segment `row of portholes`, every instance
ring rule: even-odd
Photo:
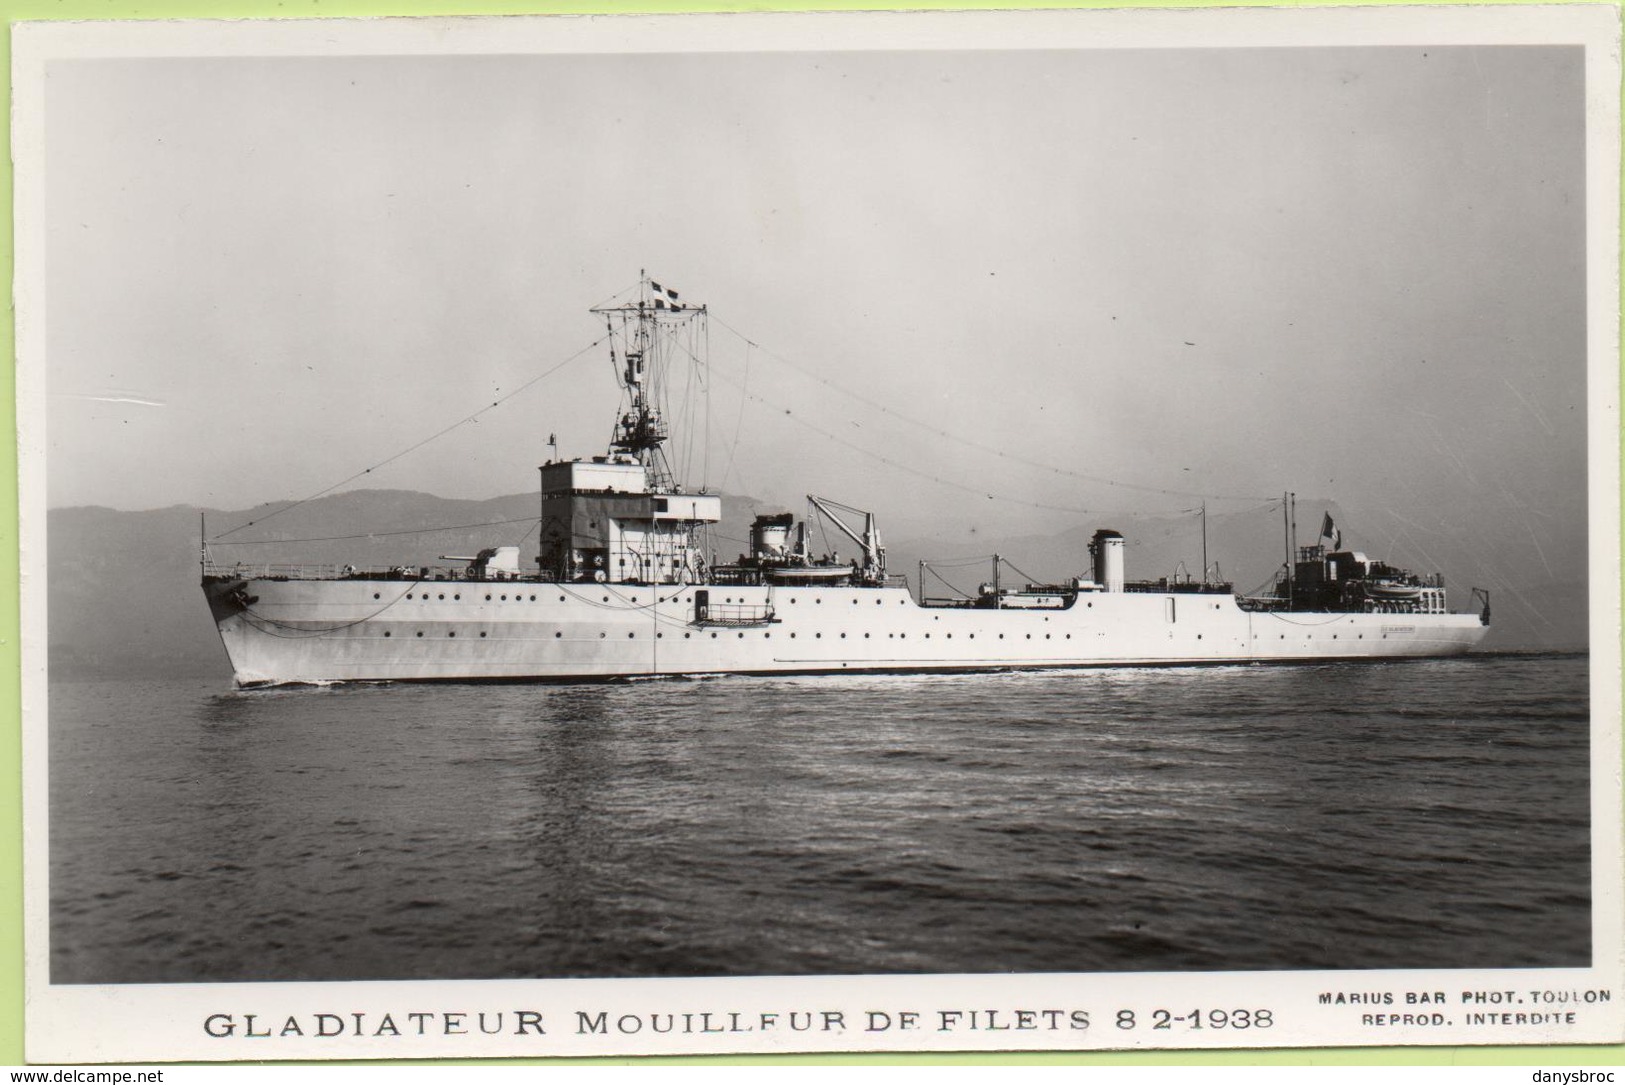
[[[1284,640],[1287,638],[1287,634],[1281,634],[1279,639]],[[1333,633],[1330,639],[1338,639],[1338,634]],[[1314,634],[1306,634],[1306,639],[1312,639]],[[1363,634],[1357,634],[1357,639],[1363,639]],[[1258,640],[1260,635],[1254,634],[1253,639]],[[1387,639],[1387,634],[1383,634],[1381,639]],[[1200,639],[1200,634],[1197,638]]]
[[[489,593],[484,596],[484,601],[509,601],[509,594],[503,593],[495,598]],[[521,593],[515,593],[512,598],[516,602],[526,601],[527,597]],[[418,597],[417,593],[410,592],[405,595],[406,600],[413,600]],[[436,595],[437,601],[443,601],[447,598],[445,593],[441,592]],[[424,601],[429,601],[431,595],[427,592],[423,592],[420,597]],[[452,593],[452,601],[460,601],[461,597],[460,593]],[[534,602],[538,599],[536,594],[530,594],[527,601]],[[611,602],[611,596],[602,596],[602,602],[607,603]],[[560,595],[557,600],[562,603],[567,601],[566,595]],[[632,605],[639,602],[638,597],[634,596],[629,600]],[[376,592],[372,594],[375,600],[381,599],[381,593]]]
[[[907,633],[887,633],[888,638],[906,639]],[[458,634],[450,630],[447,634],[448,639],[454,639]],[[418,638],[424,638],[423,631],[417,631],[414,635]],[[392,637],[392,631],[384,631],[383,636],[387,638]],[[607,633],[601,631],[598,639],[607,639]],[[563,635],[562,631],[555,631],[555,638],[560,639]],[[635,632],[628,632],[627,639],[635,639]],[[763,639],[771,638],[771,632],[763,632]],[[814,639],[822,639],[822,632],[814,633]],[[691,639],[691,633],[684,632],[683,639]],[[485,639],[489,633],[482,631],[478,636]],[[843,632],[838,635],[840,639],[847,639],[847,634]],[[718,633],[714,631],[710,634],[712,639],[717,639]],[[798,634],[791,632],[788,637],[795,640]],[[1045,633],[1043,639],[1048,640],[1052,639],[1051,634]],[[1025,633],[1025,639],[1032,640],[1034,635]],[[967,634],[967,639],[975,639],[975,633]],[[663,639],[664,633],[656,633],[657,639]],[[863,633],[864,639],[870,639],[871,633]],[[1072,634],[1066,633],[1063,639],[1070,640]],[[743,639],[746,634],[739,631],[738,638]],[[998,639],[1005,640],[1005,634],[999,633]],[[931,633],[925,633],[923,639],[930,639]],[[953,634],[946,634],[944,639],[952,639]],[[1312,639],[1313,634],[1307,634],[1305,639]],[[1338,634],[1332,634],[1331,639],[1338,639]],[[1358,634],[1356,639],[1363,639],[1363,634]],[[1280,639],[1285,640],[1287,635],[1281,634]],[[1201,634],[1197,634],[1197,639],[1203,639]],[[1383,634],[1381,639],[1387,639],[1387,634]],[[1253,639],[1259,639],[1256,633]]]
[[[764,600],[758,599],[753,601],[741,596],[737,603],[744,604],[754,602],[759,604]],[[907,605],[911,600],[907,598],[900,598],[895,601],[900,605]],[[792,596],[788,600],[791,605],[797,605],[798,597]],[[856,605],[860,602],[860,597],[854,597],[849,600],[851,604]],[[815,596],[813,602],[817,605],[822,605],[823,599]],[[874,601],[876,605],[882,605],[885,600],[877,597]],[[730,596],[722,601],[730,604],[736,602]]]
[[[454,630],[447,633],[448,639],[453,639],[458,635]],[[418,638],[424,638],[424,631],[417,631],[414,635]],[[386,638],[392,637],[392,631],[386,631],[382,634]],[[484,630],[478,634],[480,638],[486,638],[488,634]]]
[[[404,598],[410,601],[418,597],[417,593],[408,592]],[[516,593],[513,601],[525,601],[525,595]],[[446,600],[447,596],[443,593],[437,593],[436,599],[440,601]],[[452,593],[452,601],[460,601],[461,593]],[[430,597],[429,593],[425,592],[420,594],[423,601],[429,601]],[[506,593],[500,595],[500,601],[507,601],[509,597]],[[493,601],[493,594],[485,594],[485,601]],[[536,601],[537,597],[534,593],[528,596],[530,602]],[[374,592],[373,596],[375,600],[381,599],[381,593]],[[560,602],[564,601],[564,597],[560,595]]]

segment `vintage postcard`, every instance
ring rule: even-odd
[[[1619,563],[1619,10],[1611,5],[17,24],[14,37],[29,1059],[42,1062],[1621,1043],[1623,1039]]]

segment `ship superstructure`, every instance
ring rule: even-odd
[[[810,513],[851,543],[851,557],[811,551],[806,521],[786,512],[757,516],[749,531],[749,552],[720,562],[707,532],[723,518],[719,495],[684,490],[667,459],[662,385],[672,353],[693,353],[693,328],[707,313],[645,276],[632,300],[592,310],[604,319],[624,398],[605,455],[548,462],[541,467],[541,509],[535,566],[525,565],[516,545],[491,546],[448,566],[338,567],[221,565],[204,556],[202,583],[239,685],[341,681],[597,680],[668,675],[967,671],[1022,668],[1370,659],[1455,655],[1476,647],[1488,630],[1488,602],[1478,614],[1449,613],[1439,576],[1418,577],[1342,547],[1335,533],[1297,551],[1269,592],[1243,597],[1215,580],[1128,581],[1121,533],[1102,528],[1090,543],[1088,573],[1053,584],[1004,585],[995,558],[992,579],[969,598],[931,599],[888,570],[876,516],[825,498],[808,497]]]

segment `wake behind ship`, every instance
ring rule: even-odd
[[[930,600],[888,570],[875,516],[823,498],[808,497],[810,513],[848,540],[856,557],[811,552],[807,522],[785,513],[755,517],[746,554],[719,563],[710,533],[723,517],[718,495],[687,491],[674,477],[665,453],[664,381],[671,358],[692,352],[690,331],[708,312],[644,277],[629,300],[591,310],[606,320],[624,398],[606,455],[544,464],[536,565],[523,564],[518,546],[491,545],[448,566],[257,566],[215,563],[204,546],[202,584],[239,686],[338,681],[598,680],[675,675],[978,671],[1029,668],[1345,660],[1456,655],[1473,649],[1488,632],[1488,601],[1478,614],[1449,612],[1442,577],[1416,575],[1342,547],[1329,517],[1316,546],[1294,547],[1270,591],[1238,596],[1226,582],[1125,579],[1124,536],[1107,528],[1094,533],[1085,573],[1054,584],[1003,585],[997,558],[989,582],[968,598]]]

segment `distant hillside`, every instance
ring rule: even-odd
[[[56,678],[229,675],[229,668],[199,588],[199,514],[204,513],[211,536],[264,516],[287,503],[272,503],[248,510],[226,511],[178,506],[134,513],[93,506],[59,509],[48,512],[48,590],[51,668]],[[480,501],[454,500],[412,491],[366,490],[320,498],[235,533],[210,549],[216,562],[297,562],[372,566],[432,564],[441,555],[471,553],[484,546],[516,543],[530,557],[539,510],[537,494],[515,495]],[[724,497],[724,515],[733,523],[749,523],[755,501]],[[425,525],[476,525],[420,533]]]
[[[229,675],[228,667],[198,586],[199,509],[180,506],[132,513],[93,506],[53,510],[47,515],[51,668],[57,678]],[[363,566],[430,564],[441,555],[470,553],[482,546],[517,543],[529,557],[539,502],[534,493],[468,502],[408,491],[368,490],[321,498],[232,534],[228,541],[269,540],[255,545],[214,545],[216,561],[347,563]],[[1582,577],[1509,577],[1490,560],[1494,555],[1468,545],[1426,540],[1429,554],[1444,565],[1457,610],[1469,606],[1468,586],[1489,586],[1493,593],[1495,628],[1488,648],[1572,648],[1586,645],[1586,587]],[[1034,579],[1051,580],[1087,573],[1087,528],[1052,534],[946,543],[942,538],[891,543],[889,565],[917,586],[917,560],[971,559],[997,551]],[[1279,521],[1254,516],[1209,518],[1209,554],[1242,591],[1268,581],[1282,561]],[[1201,553],[1197,522],[1185,519],[1125,518],[1108,525],[1126,534],[1129,577],[1137,579],[1172,575],[1180,560],[1199,577]],[[745,498],[725,497],[718,555],[725,561],[742,549],[752,511],[777,508]],[[206,510],[209,533],[216,534],[281,508],[275,502],[249,511]],[[959,590],[969,592],[990,575],[987,562],[939,570]],[[927,595],[951,595],[954,591],[928,576]],[[1560,569],[1583,570],[1583,555],[1560,561]],[[1402,553],[1394,556],[1424,572],[1435,570]],[[448,525],[441,530],[418,534],[424,525]]]

